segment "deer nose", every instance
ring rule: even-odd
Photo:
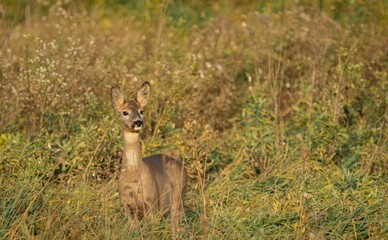
[[[138,120],[134,122],[134,125],[138,127],[141,127],[143,125],[143,121],[139,120]]]

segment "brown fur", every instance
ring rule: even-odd
[[[168,156],[162,155],[155,155],[147,157],[143,159],[141,152],[139,134],[141,127],[137,126],[136,122],[143,121],[141,111],[148,101],[150,96],[150,86],[147,81],[138,89],[135,100],[125,100],[123,95],[117,86],[113,86],[111,91],[112,101],[118,114],[122,124],[124,143],[123,156],[119,181],[119,193],[126,215],[135,226],[134,219],[139,215],[143,215],[147,218],[152,218],[156,213],[165,216],[170,212],[172,231],[177,230],[180,220],[184,213],[184,198],[187,179],[187,172],[183,165],[178,161]]]

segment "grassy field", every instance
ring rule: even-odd
[[[163,153],[171,155],[183,161],[190,175],[183,228],[179,239],[388,239],[388,1],[290,1],[162,1],[150,0],[129,2],[116,0],[50,1],[18,1],[4,0],[0,6],[0,239],[171,239],[167,221],[154,222],[140,221],[141,231],[131,230],[122,210],[117,190],[118,176],[122,145],[120,126],[110,100],[110,87],[116,83],[130,95],[145,81],[150,81],[153,90],[152,100],[145,110],[145,128],[142,134],[143,154]]]

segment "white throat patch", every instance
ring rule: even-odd
[[[139,135],[138,133],[128,132],[124,132],[124,151],[125,159],[128,165],[134,166],[139,164],[142,160],[140,144]]]

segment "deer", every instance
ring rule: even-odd
[[[144,82],[137,91],[133,99],[125,99],[123,93],[117,85],[113,85],[111,89],[111,99],[121,124],[123,140],[123,149],[118,184],[119,195],[126,215],[130,222],[132,227],[138,227],[137,218],[143,216],[146,220],[151,219],[157,215],[164,217],[170,216],[170,220],[172,231],[175,232],[180,230],[179,224],[181,219],[184,214],[184,198],[186,190],[187,176],[187,170],[179,161],[169,156],[160,154],[142,158],[140,139],[140,132],[144,125],[143,118],[143,109],[150,100],[151,92],[151,87],[149,82]]]

